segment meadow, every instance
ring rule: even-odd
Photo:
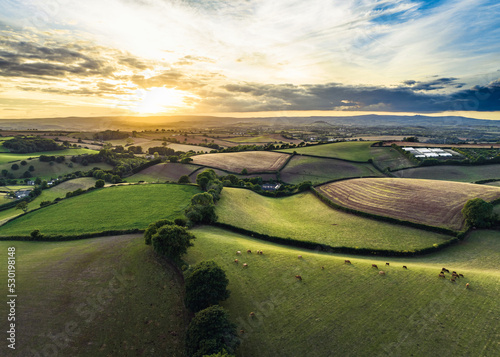
[[[150,246],[146,246],[141,235],[127,235],[66,242],[0,242],[0,258],[7,262],[7,247],[16,247],[17,317],[17,356],[31,356],[35,351],[44,356],[93,356],[157,355],[159,351],[168,351],[168,355],[174,357],[184,356],[184,336],[188,315],[184,308],[182,298],[184,287],[176,270],[154,255]],[[59,338],[56,344],[49,334],[68,337],[68,346],[64,348],[64,339]],[[0,283],[5,287],[7,274],[1,274]],[[0,308],[0,313],[7,317],[5,302]]]
[[[307,156],[295,155],[280,172],[280,177],[282,181],[292,184],[298,184],[304,181],[310,181],[314,184],[317,184],[333,180],[347,178],[373,176],[382,176],[382,173],[375,169],[371,164],[365,163],[357,163],[340,160]]]
[[[55,151],[51,151],[30,153],[23,154],[9,153],[4,152],[0,153],[0,165],[2,164],[9,163],[21,160],[26,160],[30,158],[37,158],[42,155],[53,156],[65,156],[69,155],[73,156],[87,154],[94,154],[98,153],[97,151],[88,149],[80,148],[76,148],[74,149],[67,149]]]
[[[456,165],[458,166],[446,165],[412,168],[396,171],[393,174],[401,178],[431,179],[438,180],[464,182],[473,182],[490,179],[500,179],[500,164],[493,164],[491,165],[480,165],[470,166]]]
[[[500,197],[500,189],[495,187],[464,183],[427,180],[388,178],[379,178],[373,179],[367,178],[365,179],[356,179],[330,183],[317,187],[317,191],[336,204],[355,210],[431,226],[448,228],[454,230],[459,230],[463,227],[464,221],[461,211],[467,200],[478,197],[482,198],[488,202]]]
[[[27,214],[7,223],[0,227],[0,236],[13,235],[28,235],[35,229],[39,229],[42,234],[51,234],[72,235],[110,230],[139,229],[145,229],[149,223],[164,218],[173,219],[183,216],[184,210],[190,203],[190,198],[200,191],[196,186],[168,184],[153,184],[149,185],[127,185],[103,188],[78,196],[63,200],[58,203]]]
[[[282,198],[272,198],[261,196],[249,190],[225,187],[222,192],[221,199],[218,203],[216,211],[221,222],[259,233],[286,238],[309,241],[336,246],[378,249],[409,250],[430,247],[434,244],[438,244],[450,239],[449,236],[361,217],[331,208],[324,203],[311,193],[304,193]]]
[[[370,150],[371,145],[375,143],[374,141],[353,141],[351,142],[341,142],[317,145],[314,145],[306,147],[277,150],[280,152],[291,153],[296,152],[300,154],[342,159],[351,161],[364,162],[368,162],[372,157]]]
[[[190,265],[212,258],[227,272],[231,297],[221,304],[229,311],[232,321],[236,323],[242,343],[237,351],[237,357],[252,356],[441,356],[445,357],[468,356],[495,356],[500,354],[498,314],[500,307],[500,274],[497,269],[500,249],[500,237],[498,232],[475,232],[464,243],[425,257],[392,259],[326,254],[306,252],[261,241],[212,227],[201,227],[193,230],[197,238],[185,259]],[[442,265],[465,275],[455,283],[438,277]],[[254,254],[255,250],[263,250],[263,255]],[[302,281],[295,279],[295,275],[301,275]],[[471,289],[464,288],[466,283],[470,283]],[[353,264],[343,264],[348,258]],[[247,263],[249,268],[243,268],[241,263]],[[372,268],[371,264],[377,264],[379,269]],[[246,249],[251,249],[253,253],[247,254]],[[379,270],[386,271],[382,277]],[[236,256],[238,250],[244,253]],[[252,319],[250,312],[256,313]],[[236,257],[240,263],[233,262]]]
[[[197,155],[192,157],[194,164],[216,168],[236,173],[240,173],[243,169],[247,169],[248,173],[265,172],[270,172],[279,170],[285,163],[289,156],[290,155],[275,152],[259,151],[245,151],[247,152],[224,153]]]
[[[373,161],[379,168],[383,170],[388,169],[392,171],[416,166],[416,164],[411,162],[410,160],[398,151],[392,148],[388,147],[370,147],[370,154]]]
[[[149,167],[137,173],[126,178],[126,182],[139,182],[137,181],[154,182],[177,181],[183,175],[189,175],[196,170],[199,169],[199,166],[195,165],[175,163],[161,163],[156,165]]]

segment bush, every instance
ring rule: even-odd
[[[158,228],[159,228],[166,225],[171,225],[175,224],[171,220],[163,219],[150,224],[149,224],[144,233],[145,243],[146,245],[150,245],[152,237],[157,233]]]
[[[182,255],[186,253],[188,248],[193,245],[191,241],[195,239],[194,235],[188,232],[186,228],[175,225],[166,225],[159,228],[155,234],[151,238],[152,243],[154,250],[158,253],[176,261],[179,260]]]
[[[226,300],[230,296],[230,292],[227,288],[229,281],[226,276],[225,271],[221,268],[213,261],[205,261],[196,265],[191,272],[188,273],[185,279],[186,293],[186,297],[185,299],[186,305],[192,312],[197,312],[210,306],[213,305],[219,304],[220,301]]]
[[[95,188],[100,188],[104,187],[105,183],[105,181],[101,179],[100,179],[96,181],[95,184]]]
[[[191,205],[187,208],[185,212],[187,217],[192,223],[197,224],[197,223],[204,224],[211,224],[217,220],[217,216],[215,212],[215,207],[213,197],[210,193],[200,193],[193,196],[191,200]]]
[[[234,355],[234,351],[240,342],[235,329],[237,327],[229,321],[228,313],[222,307],[215,305],[197,313],[189,325],[186,336],[186,352],[189,357],[201,357],[207,355],[226,352]]]
[[[12,170],[18,170],[19,169],[19,165],[17,164],[13,164],[11,167]]]
[[[468,200],[461,211],[465,219],[466,223],[470,226],[475,226],[479,228],[485,228],[490,227],[497,218],[493,211],[493,206],[491,203],[487,202],[480,198],[476,198],[474,199]]]
[[[190,179],[188,175],[184,175],[180,177],[178,181],[179,184],[185,184],[190,183]]]

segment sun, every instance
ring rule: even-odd
[[[136,91],[135,95],[131,97],[131,105],[129,105],[129,109],[134,112],[141,114],[151,114],[168,112],[172,112],[178,109],[186,107],[185,100],[188,97],[192,97],[192,95],[184,91],[173,88],[159,87],[154,87],[146,89],[140,89]]]

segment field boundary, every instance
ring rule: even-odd
[[[142,233],[146,230],[136,229],[128,229],[126,230],[110,230],[98,232],[94,232],[75,235],[41,235],[37,237],[27,236],[0,236],[0,241],[41,241],[45,242],[58,241],[67,241],[99,237],[104,236],[110,236],[130,234]]]
[[[325,244],[314,242],[274,236],[256,232],[221,222],[215,222],[211,225],[254,238],[279,244],[321,252],[370,256],[405,257],[419,256],[436,252],[456,243],[460,240],[456,237],[451,238],[445,242],[421,249],[407,250],[374,249],[368,248],[360,248],[340,246],[335,247]]]

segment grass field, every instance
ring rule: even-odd
[[[0,227],[0,236],[11,235],[27,235],[35,229],[39,229],[43,234],[59,234],[66,235],[114,230],[133,229],[145,229],[150,223],[163,218],[173,219],[183,215],[185,208],[189,205],[191,196],[201,191],[195,186],[165,184],[153,184],[151,185],[134,185],[118,186],[96,190],[79,196],[73,197],[23,216]]]
[[[489,186],[464,183],[427,180],[390,178],[382,178],[368,179],[356,179],[330,183],[316,188],[320,193],[329,198],[332,202],[345,207],[373,214],[439,227],[443,227],[455,230],[461,230],[464,221],[461,211],[467,200],[478,197],[490,201],[500,197],[500,189]]]
[[[299,240],[306,240],[334,246],[340,246],[379,249],[411,250],[431,246],[449,239],[451,237],[435,233],[360,217],[330,208],[311,193],[305,193],[283,198],[268,198],[247,190],[226,187],[222,192],[222,196],[217,205],[217,213],[221,222],[260,233]]]
[[[416,165],[398,151],[388,147],[370,147],[370,154],[374,162],[380,169],[385,170],[387,167],[391,170],[397,170],[405,168],[413,167]]]
[[[500,179],[500,164],[494,164],[492,165],[460,166],[449,166],[445,165],[414,168],[407,169],[394,172],[395,175],[402,178],[408,178],[427,179],[451,181],[464,182],[474,182],[489,179]]]
[[[16,247],[17,314],[16,319],[16,353],[12,354],[4,343],[0,348],[0,356],[32,356],[35,350],[42,356],[152,356],[157,355],[184,356],[184,334],[187,324],[187,313],[183,307],[183,285],[174,269],[158,260],[154,255],[150,246],[145,246],[142,235],[98,238],[67,242],[0,242],[0,258],[7,263],[7,247]],[[69,347],[59,348],[49,336],[67,333],[66,326],[70,326]],[[6,263],[0,269],[1,273],[0,282],[5,287],[7,283]],[[6,303],[0,307],[2,315],[7,316]],[[65,341],[61,338],[56,342],[63,347]]]
[[[77,149],[69,149],[54,151],[40,152],[23,154],[7,153],[0,153],[0,164],[3,164],[15,161],[21,160],[25,160],[29,158],[36,158],[42,155],[53,156],[51,155],[58,156],[65,156],[69,155],[73,156],[75,155],[90,154],[95,154],[99,152],[87,149],[79,148]]]
[[[274,152],[258,151],[249,151],[247,152],[224,153],[197,155],[192,157],[194,163],[200,165],[221,169],[236,173],[240,173],[245,167],[249,173],[276,171],[281,168],[289,157],[289,155]]]
[[[285,142],[283,143],[290,142],[301,142],[293,139],[287,139],[278,134],[270,134],[272,135],[249,136],[245,136],[233,137],[221,138],[224,140],[240,144],[247,143],[264,143]]]
[[[184,175],[190,175],[194,171],[199,168],[199,166],[187,164],[173,163],[161,163],[156,165],[149,167],[143,170],[138,173],[126,178],[126,182],[136,182],[140,181],[151,182],[165,182],[166,180],[173,181],[178,181],[179,178]]]
[[[15,179],[21,178],[25,171],[27,171],[31,165],[36,169],[31,173],[33,178],[39,177],[44,180],[48,180],[54,178],[77,171],[87,171],[94,167],[98,167],[104,170],[108,170],[112,169],[112,166],[106,163],[93,163],[86,166],[76,163],[72,163],[73,167],[69,167],[71,157],[67,155],[65,162],[61,163],[53,162],[52,166],[49,162],[41,162],[37,159],[27,160],[27,166],[18,165],[21,167],[17,170],[11,170],[12,163],[0,165],[0,171],[5,169],[14,174]]]
[[[500,309],[500,274],[498,270],[500,236],[498,232],[476,232],[462,245],[453,246],[445,251],[424,257],[408,259],[383,259],[321,254],[286,248],[210,227],[194,229],[196,237],[195,246],[189,249],[186,259],[191,265],[210,258],[214,260],[227,272],[231,297],[221,304],[229,310],[232,322],[245,331],[240,336],[242,343],[237,352],[237,357],[256,356],[394,356],[439,356],[446,357],[469,356],[500,356],[498,313]],[[455,283],[437,277],[442,265],[465,275]],[[247,249],[264,251],[264,255],[246,254]],[[371,264],[377,264],[387,275],[379,276],[379,269],[371,269]],[[343,264],[346,258],[351,260],[352,265]],[[298,274],[304,279],[300,282],[294,278]],[[255,312],[255,318],[249,318],[249,312]],[[471,289],[465,289],[465,282],[470,283]],[[235,254],[237,250],[244,252],[240,257]],[[241,261],[238,265],[233,262],[236,257]],[[248,268],[243,268],[241,263],[248,263]],[[401,269],[402,265],[408,266],[408,270]],[[385,268],[385,262],[390,262],[390,266]],[[299,253],[304,259],[296,259]]]
[[[296,184],[305,181],[310,181],[314,184],[317,184],[337,179],[357,177],[376,176],[381,176],[383,175],[370,164],[349,162],[341,160],[295,155],[280,173],[281,180],[287,183]]]
[[[370,147],[375,141],[367,141],[357,142],[352,142],[342,142],[309,146],[309,147],[296,148],[279,150],[279,152],[292,153],[295,151],[300,154],[342,159],[346,160],[363,162],[367,162],[372,156],[370,152]]]
[[[499,181],[495,181],[487,183],[486,184],[486,185],[491,186],[500,187],[500,179]]]

